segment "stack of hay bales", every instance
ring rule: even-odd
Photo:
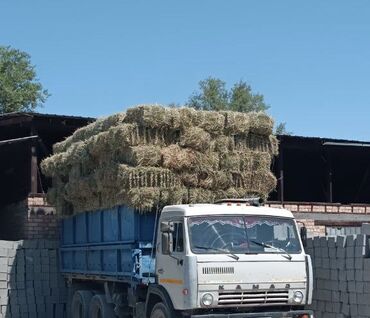
[[[272,135],[273,123],[272,119],[264,113],[250,113],[198,111],[190,108],[167,108],[159,106],[139,106],[98,121],[76,131],[72,136],[54,146],[54,154],[42,162],[43,174],[53,178],[53,185],[48,194],[49,201],[56,206],[59,213],[70,214],[125,204],[143,211],[169,204],[210,202],[224,198],[240,198],[250,195],[256,195],[266,198],[268,194],[276,186],[276,179],[270,171],[272,157],[277,154],[278,144],[276,138]]]

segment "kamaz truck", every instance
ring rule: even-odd
[[[63,219],[61,234],[61,270],[69,285],[68,317],[79,318],[107,318],[120,317],[143,318],[255,318],[259,317],[270,318],[290,317],[295,318],[313,318],[313,312],[305,308],[312,302],[313,282],[311,259],[304,251],[305,227],[299,228],[291,212],[286,210],[253,205],[249,202],[237,200],[225,201],[218,204],[196,204],[167,206],[152,213],[142,213],[126,206],[120,206],[110,209],[82,213]]]

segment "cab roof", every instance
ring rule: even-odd
[[[249,215],[272,216],[290,218],[294,218],[293,214],[289,211],[285,209],[265,207],[266,206],[257,206],[230,204],[232,205],[222,204],[187,204],[185,205],[177,205],[167,206],[163,208],[162,212],[162,216],[170,215],[173,216],[191,216],[214,215]]]

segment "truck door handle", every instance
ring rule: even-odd
[[[164,272],[165,271],[161,268],[156,271],[160,274],[163,274]]]

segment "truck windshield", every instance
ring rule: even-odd
[[[301,253],[301,248],[297,233],[295,224],[292,219],[274,217],[256,216],[204,216],[200,217],[192,217],[188,219],[188,225],[192,252],[197,254],[234,253],[252,254],[259,253]]]

